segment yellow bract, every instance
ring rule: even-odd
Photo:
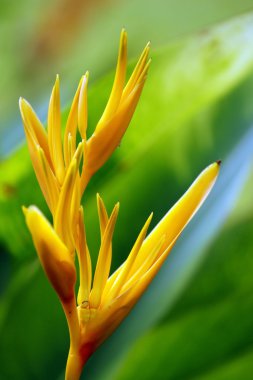
[[[173,247],[179,235],[204,201],[213,186],[219,171],[219,163],[212,164],[203,171],[188,190],[147,237],[147,233],[153,214],[150,215],[139,234],[128,257],[118,270],[110,276],[114,230],[119,210],[118,202],[109,216],[102,198],[97,194],[97,204],[100,227],[101,243],[93,279],[90,255],[86,238],[84,211],[81,205],[81,199],[84,191],[93,174],[105,163],[119,144],[130,122],[142,91],[150,64],[148,57],[150,43],[146,46],[128,82],[125,84],[127,61],[127,35],[124,29],[121,33],[117,67],[113,87],[105,109],[91,137],[87,139],[87,96],[88,72],[81,79],[71,106],[65,129],[62,134],[60,103],[59,77],[57,76],[49,103],[47,132],[43,127],[32,108],[24,99],[20,99],[20,108],[32,162],[39,183],[53,218],[53,225],[49,223],[37,208],[32,206],[24,210],[28,227],[31,233],[40,261],[49,280],[60,298],[68,323],[70,335],[70,347],[65,378],[71,380],[78,379],[85,361],[116,327],[128,313],[152,280]],[[74,291],[76,280],[75,256],[76,252],[79,265],[79,288],[77,298]],[[82,141],[77,142],[78,134]]]

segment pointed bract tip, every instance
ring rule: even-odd
[[[22,119],[24,117],[23,112],[24,100],[21,96],[19,99],[19,108],[21,113]]]
[[[216,162],[220,167],[222,162],[221,160],[217,160]]]
[[[120,36],[122,41],[126,43],[127,37],[127,32],[125,28],[123,27],[121,31],[121,36]]]
[[[56,74],[56,77],[54,86],[54,90],[59,90],[60,85],[60,81],[59,74]]]
[[[89,71],[87,70],[85,74],[85,76],[87,79],[88,81],[89,75]]]
[[[30,105],[27,101],[27,100],[22,97],[20,97],[19,100],[19,106],[21,110],[24,106],[26,106],[30,107]]]

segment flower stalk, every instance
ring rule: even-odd
[[[148,235],[148,230],[153,214],[150,215],[140,232],[127,259],[111,276],[110,272],[113,250],[113,234],[119,211],[119,202],[109,214],[101,197],[97,193],[97,204],[101,242],[96,267],[92,277],[92,265],[86,235],[85,216],[81,201],[85,189],[92,177],[109,158],[117,147],[128,127],[142,92],[151,62],[149,58],[150,43],[145,47],[127,83],[125,83],[127,62],[127,33],[123,29],[121,33],[116,73],[110,96],[104,111],[92,135],[87,137],[87,119],[88,106],[87,102],[88,72],[81,78],[72,103],[62,139],[62,131],[60,107],[60,87],[59,76],[56,77],[48,108],[48,126],[46,130],[27,101],[20,99],[20,109],[32,163],[41,189],[52,215],[52,225],[48,222],[42,213],[34,206],[23,208],[27,225],[30,231],[39,259],[47,277],[58,296],[61,303],[67,320],[70,338],[70,345],[65,376],[65,380],[78,380],[86,361],[105,339],[112,333],[131,310],[157,273],[176,242],[177,238],[199,208],[211,190],[218,175],[220,162],[209,165],[199,176],[188,190],[164,217],[158,225]],[[75,264],[76,255],[79,263],[79,276]],[[75,292],[77,277],[79,280],[77,296]]]

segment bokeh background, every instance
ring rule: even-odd
[[[90,70],[89,105],[89,131],[93,130],[105,104],[112,84],[119,36],[122,26],[126,27],[129,35],[129,69],[148,40],[152,43],[152,63],[148,80],[135,115],[120,147],[107,164],[92,180],[83,199],[88,225],[88,241],[94,263],[97,255],[99,239],[95,195],[98,190],[110,209],[117,200],[122,203],[114,240],[113,270],[123,261],[150,211],[154,211],[153,227],[185,190],[204,167],[220,158],[223,162],[220,175],[214,190],[198,214],[186,229],[161,271],[133,311],[116,332],[101,347],[87,365],[82,378],[97,380],[127,380],[137,378],[141,380],[253,380],[253,171],[253,0],[176,0],[129,0],[67,0],[57,1],[27,0],[22,2],[0,1],[0,252],[0,380],[62,379],[68,347],[67,326],[59,303],[40,267],[21,210],[21,205],[36,204],[49,214],[35,179],[25,143],[18,107],[19,95],[27,98],[45,122],[50,91],[57,72],[61,79],[61,97],[64,117],[80,77],[86,70]]]

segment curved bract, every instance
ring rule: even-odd
[[[152,217],[151,213],[139,234],[128,257],[118,270],[110,276],[113,247],[112,240],[119,210],[119,202],[109,214],[101,197],[97,194],[97,204],[100,227],[101,242],[96,267],[92,278],[91,260],[86,238],[84,210],[81,205],[82,195],[92,176],[108,159],[119,144],[130,122],[144,86],[150,62],[148,58],[150,43],[145,48],[126,85],[125,83],[127,60],[127,35],[124,29],[121,34],[117,67],[113,87],[105,109],[91,137],[87,139],[87,96],[88,72],[82,77],[72,103],[63,136],[61,130],[59,77],[57,76],[50,100],[48,114],[48,126],[46,131],[32,108],[24,99],[20,99],[20,108],[30,153],[35,172],[42,191],[53,217],[52,226],[34,205],[24,209],[25,217],[44,271],[59,297],[67,319],[70,335],[70,346],[65,379],[74,380],[79,378],[85,362],[96,349],[114,330],[126,316],[145,290],[156,274],[173,247],[180,234],[206,198],[215,182],[219,171],[219,162],[211,164],[199,176],[192,185],[148,236],[147,233]],[[79,262],[79,277],[76,272],[75,261],[76,254]],[[75,288],[77,276],[79,280],[79,289],[76,297]],[[79,143],[77,136],[82,137]]]

